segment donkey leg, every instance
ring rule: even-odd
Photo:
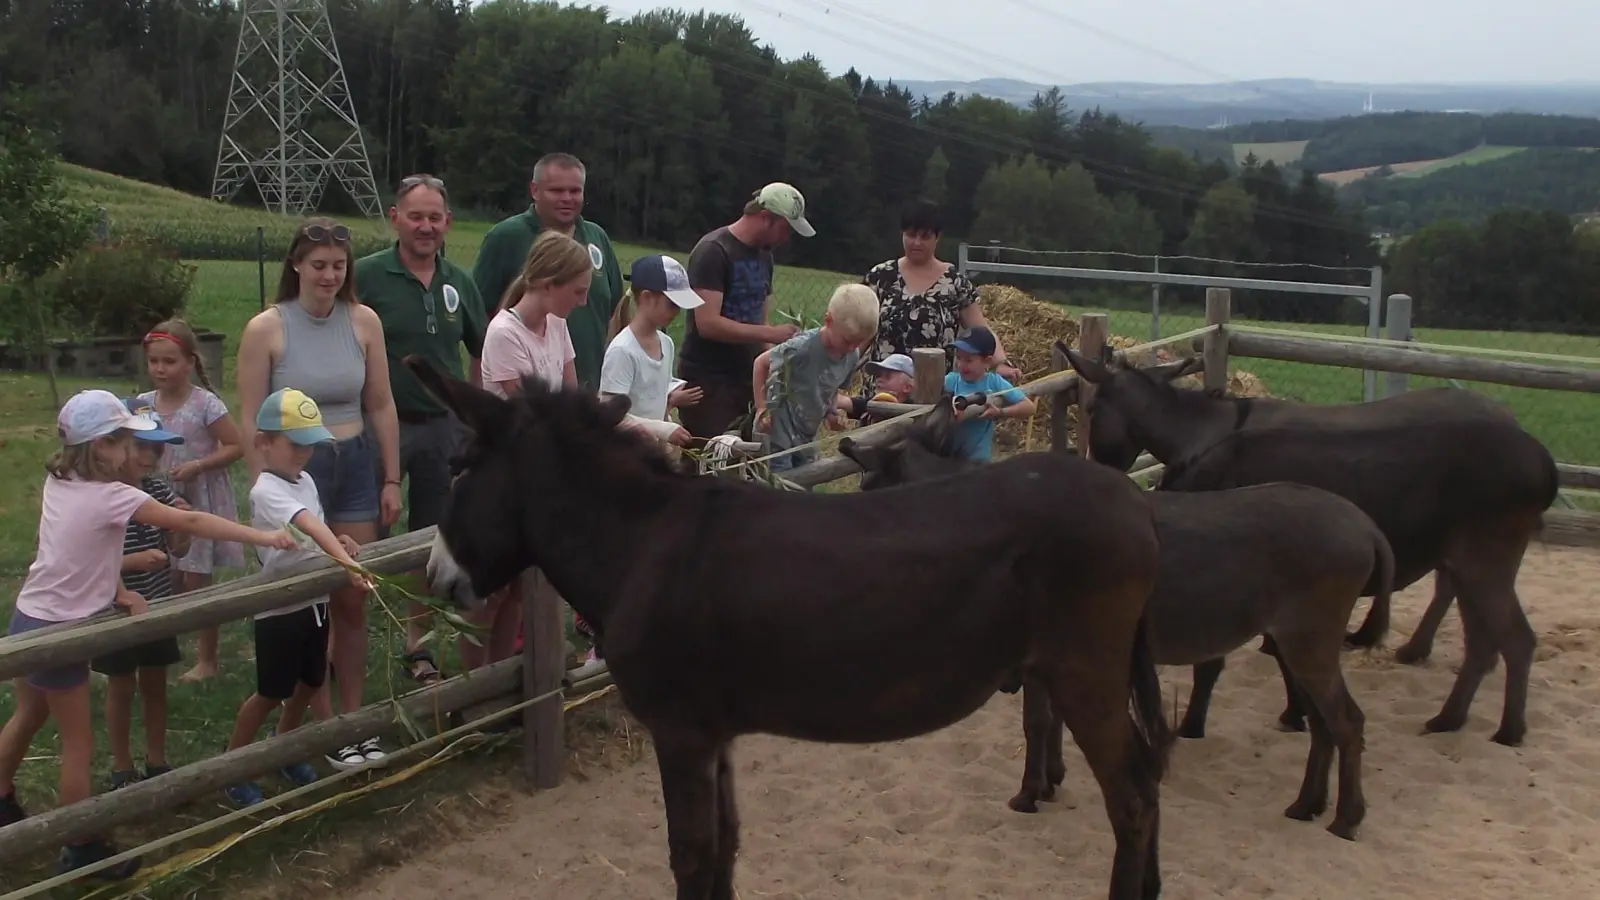
[[[1053,799],[1054,788],[1049,779],[1049,747],[1051,734],[1055,734],[1059,743],[1059,721],[1053,709],[1049,689],[1036,673],[1030,670],[1023,673],[1023,726],[1025,739],[1024,770],[1021,785],[1017,794],[1007,802],[1012,811],[1036,814],[1038,801]]]
[[[1103,672],[1069,668],[1052,680],[1052,694],[1057,710],[1099,784],[1116,842],[1109,896],[1113,900],[1152,900],[1160,895],[1161,886],[1157,848],[1159,789],[1158,776],[1137,763],[1135,729],[1127,710],[1127,687],[1109,684]]]
[[[1484,677],[1494,667],[1500,643],[1489,618],[1485,614],[1485,603],[1477,585],[1463,577],[1458,584],[1458,607],[1462,622],[1466,648],[1464,658],[1451,691],[1440,712],[1424,724],[1424,733],[1452,732],[1464,727],[1472,701]],[[1512,684],[1508,675],[1508,694]]]
[[[1526,544],[1524,540],[1490,546],[1477,555],[1477,566],[1470,570],[1471,580],[1462,579],[1459,601],[1462,612],[1466,613],[1469,605],[1506,663],[1505,691],[1500,725],[1491,740],[1509,746],[1520,746],[1526,734],[1526,703],[1530,673],[1537,641],[1515,590],[1515,581]],[[1495,657],[1491,654],[1487,671],[1492,669]],[[1466,708],[1464,704],[1460,713],[1465,718]]]
[[[733,872],[740,844],[739,833],[739,822],[730,747],[725,744],[717,754],[715,781],[716,807],[715,836],[715,876],[709,896],[711,900],[735,900],[736,895],[733,886]]]
[[[1189,703],[1177,733],[1181,738],[1198,739],[1205,737],[1205,728],[1211,696],[1225,664],[1223,657],[1193,665],[1193,683]]]
[[[1341,674],[1337,686],[1339,694],[1339,715],[1328,723],[1339,749],[1339,794],[1334,821],[1327,827],[1330,833],[1347,840],[1354,840],[1356,829],[1364,819],[1367,807],[1362,786],[1362,758],[1364,751],[1364,715],[1349,692]]]
[[[1302,821],[1312,821],[1326,810],[1329,787],[1329,777],[1335,749],[1334,740],[1324,716],[1314,701],[1308,704],[1308,717],[1310,721],[1310,741],[1305,772],[1300,791],[1296,799],[1283,813],[1287,817]]]
[[[1063,751],[1064,737],[1064,724],[1051,706],[1051,727],[1046,741],[1047,757],[1046,761],[1047,781],[1051,788],[1048,794],[1040,798],[1046,800],[1056,800],[1056,789],[1065,781],[1066,771]]]
[[[656,732],[655,740],[667,821],[670,864],[675,878],[677,900],[712,900],[718,876],[717,843],[717,759],[722,748],[696,737],[665,736]]]
[[[1423,661],[1430,656],[1436,634],[1455,597],[1455,591],[1447,569],[1441,565],[1435,572],[1435,586],[1434,595],[1411,637],[1395,653],[1395,661],[1408,665]]]

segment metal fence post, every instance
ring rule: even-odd
[[[1160,336],[1160,314],[1161,286],[1158,281],[1151,284],[1151,311],[1152,315],[1149,340],[1156,341]],[[1160,256],[1156,255],[1153,259],[1153,274],[1159,275],[1161,271],[1160,264]]]
[[[1368,323],[1366,337],[1373,339],[1380,339],[1382,331],[1382,305],[1383,298],[1382,287],[1383,279],[1381,266],[1374,266],[1371,271],[1370,287],[1367,293],[1368,301]],[[1377,374],[1374,370],[1363,370],[1363,400],[1369,402],[1376,398]]]
[[[957,261],[958,273],[965,277],[970,278],[969,267],[969,246],[967,242],[963,241],[959,244],[958,251],[958,259]]]
[[[1391,341],[1412,341],[1412,299],[1408,294],[1398,293],[1388,296],[1385,309],[1386,338]],[[1390,372],[1385,374],[1383,396],[1390,397],[1405,393],[1408,389],[1408,374]]]

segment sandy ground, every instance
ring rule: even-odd
[[[1347,678],[1367,717],[1366,793],[1370,812],[1354,844],[1324,831],[1332,812],[1309,824],[1283,818],[1302,776],[1308,739],[1273,727],[1284,698],[1275,665],[1250,645],[1233,655],[1216,693],[1206,739],[1180,742],[1163,793],[1162,859],[1167,898],[1561,898],[1600,897],[1600,615],[1600,552],[1534,546],[1522,570],[1518,590],[1541,641],[1532,680],[1527,743],[1515,750],[1489,742],[1501,709],[1503,665],[1487,678],[1463,733],[1421,736],[1421,723],[1439,710],[1461,656],[1459,619],[1450,613],[1429,664],[1397,667],[1388,654],[1346,653]],[[744,844],[735,880],[742,899],[1104,897],[1112,843],[1100,799],[1075,748],[1068,744],[1066,795],[1032,817],[1005,808],[1020,778],[1020,712],[1017,698],[1000,694],[971,718],[939,733],[896,744],[856,747],[813,745],[755,736],[736,745]],[[632,899],[673,896],[657,772],[650,762],[526,798],[503,826],[426,851],[401,868],[378,873],[344,898]],[[1392,648],[1413,628],[1432,591],[1431,576],[1397,597]],[[1164,682],[1187,698],[1188,670],[1164,670]]]

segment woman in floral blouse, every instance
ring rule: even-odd
[[[913,348],[934,347],[947,350],[963,329],[988,325],[980,307],[976,286],[952,264],[938,259],[934,253],[943,228],[940,213],[933,204],[918,201],[906,209],[901,216],[903,256],[875,265],[863,279],[876,293],[880,304],[878,335],[868,355],[875,361],[896,353],[909,354]],[[1005,349],[996,339],[996,372],[1014,383],[1021,373],[1006,360]]]

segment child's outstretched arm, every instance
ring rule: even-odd
[[[236,542],[287,550],[296,547],[295,539],[285,530],[265,531],[246,526],[205,512],[190,510],[180,510],[152,499],[143,502],[133,513],[132,520],[141,524],[151,525],[171,531],[184,532],[207,539]]]
[[[336,560],[348,566],[357,565],[353,557],[353,551],[348,547],[318,518],[308,510],[302,509],[291,518],[290,522],[313,540],[323,551]],[[347,570],[351,583],[364,590],[373,590],[374,587],[369,580],[355,571]],[[350,547],[355,546],[352,539]]]

